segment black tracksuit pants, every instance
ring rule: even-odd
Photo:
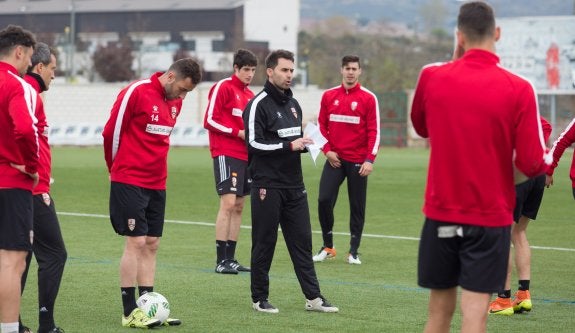
[[[320,181],[318,204],[318,215],[322,232],[324,246],[333,248],[333,236],[332,232],[334,224],[334,209],[338,196],[340,186],[346,177],[350,210],[350,222],[349,226],[351,238],[349,253],[356,254],[360,244],[365,220],[365,216],[367,185],[367,177],[359,176],[360,163],[354,163],[341,160],[341,167],[337,168],[333,168],[327,160],[324,166]]]
[[[305,188],[293,189],[265,189],[252,186],[251,191],[252,235],[251,270],[251,290],[253,302],[268,300],[269,292],[269,272],[274,254],[278,233],[278,224],[281,228],[295,272],[301,288],[306,298],[311,300],[321,296],[320,289],[312,258],[312,245],[309,209]]]
[[[54,203],[50,196],[40,194],[33,197],[34,213],[33,230],[34,234],[33,245],[33,253],[38,264],[38,285],[39,317],[40,325],[44,324],[49,326],[53,325],[53,310],[60,286],[67,257],[67,253],[55,209]],[[32,251],[26,258],[27,263],[26,268],[22,277],[22,293],[24,289],[32,256]]]

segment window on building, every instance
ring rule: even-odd
[[[195,40],[190,40],[186,41],[183,41],[181,44],[182,49],[188,50],[191,51],[195,51],[196,49],[196,44]]]
[[[221,52],[225,51],[224,45],[224,41],[222,40],[212,40],[212,51],[219,52]]]

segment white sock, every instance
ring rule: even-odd
[[[0,326],[0,333],[18,333],[19,329],[19,323],[17,322],[13,322],[15,323],[1,323]]]

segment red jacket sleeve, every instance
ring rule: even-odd
[[[423,68],[419,76],[412,104],[411,113],[410,117],[413,125],[414,129],[418,135],[424,138],[428,138],[429,134],[426,125],[426,116],[425,112],[424,103],[425,98],[424,94],[427,78],[427,72],[426,68]]]
[[[515,159],[515,165],[522,173],[529,177],[534,177],[545,172],[551,162],[547,155],[541,121],[537,107],[537,98],[531,85],[526,84],[523,89],[519,92],[518,103],[518,111],[516,121],[516,129],[517,137],[515,150],[516,154]]]
[[[208,99],[209,100],[204,119],[204,128],[210,131],[232,136],[238,136],[239,130],[238,128],[229,127],[229,124],[225,124],[224,116],[225,108],[225,103],[228,99],[231,92],[224,83],[225,81],[222,80],[212,87],[209,94]]]
[[[565,150],[572,145],[575,141],[575,119],[573,119],[566,128],[560,135],[553,144],[551,149],[550,154],[552,154],[553,160],[547,172],[548,175],[553,175],[554,171],[558,164]]]
[[[377,98],[375,95],[371,95],[374,97],[370,99],[372,104],[369,109],[372,111],[367,114],[366,124],[367,128],[368,151],[364,161],[374,162],[379,148],[380,138],[380,117],[379,106]]]
[[[550,124],[544,117],[540,116],[540,120],[543,132],[545,145],[547,143],[552,132],[552,128]]]
[[[114,157],[120,144],[120,138],[121,128],[117,129],[116,127],[118,118],[127,89],[123,89],[119,94],[114,104],[110,113],[110,116],[106,124],[102,133],[105,159],[108,170],[110,173],[112,166]],[[131,108],[132,108],[131,101],[136,100],[136,98],[130,98],[127,102],[124,110],[123,117],[129,117]],[[131,96],[132,97],[137,93],[134,91]],[[129,123],[124,121],[123,124]]]
[[[35,125],[37,121],[34,115],[38,96],[37,92],[29,85],[22,80],[22,87],[18,89],[13,89],[14,95],[9,100],[9,112],[14,128],[14,133],[16,144],[22,157],[22,163],[24,164],[26,172],[33,174],[37,172],[39,157],[39,146],[37,129]]]
[[[321,100],[320,104],[320,108],[318,116],[318,125],[321,133],[326,139],[329,138],[328,132],[329,120],[329,116],[326,105],[327,101],[326,100],[326,93],[324,93]],[[329,140],[322,148],[323,153],[325,154],[331,150],[331,146]]]

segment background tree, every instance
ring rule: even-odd
[[[328,33],[318,32],[301,31],[298,39],[300,55],[305,54],[305,59],[308,75],[308,83],[316,85],[323,89],[335,86],[341,83],[341,75],[339,70],[341,66],[341,57],[347,54],[359,55],[362,60],[363,73],[360,82],[376,93],[413,89],[416,83],[419,71],[427,63],[450,60],[453,44],[452,37],[446,34],[438,34],[424,40],[413,36],[398,37],[352,30],[340,36],[334,36]]]
[[[95,71],[100,75],[105,82],[115,82],[128,81],[134,79],[134,72],[131,67],[134,59],[131,42],[127,39],[123,39],[120,42],[110,43],[106,46],[99,45],[92,57]]]
[[[442,29],[445,25],[446,19],[448,15],[448,9],[443,0],[429,0],[421,6],[420,11],[420,15],[422,19],[423,27],[426,31],[432,31],[435,29]]]

